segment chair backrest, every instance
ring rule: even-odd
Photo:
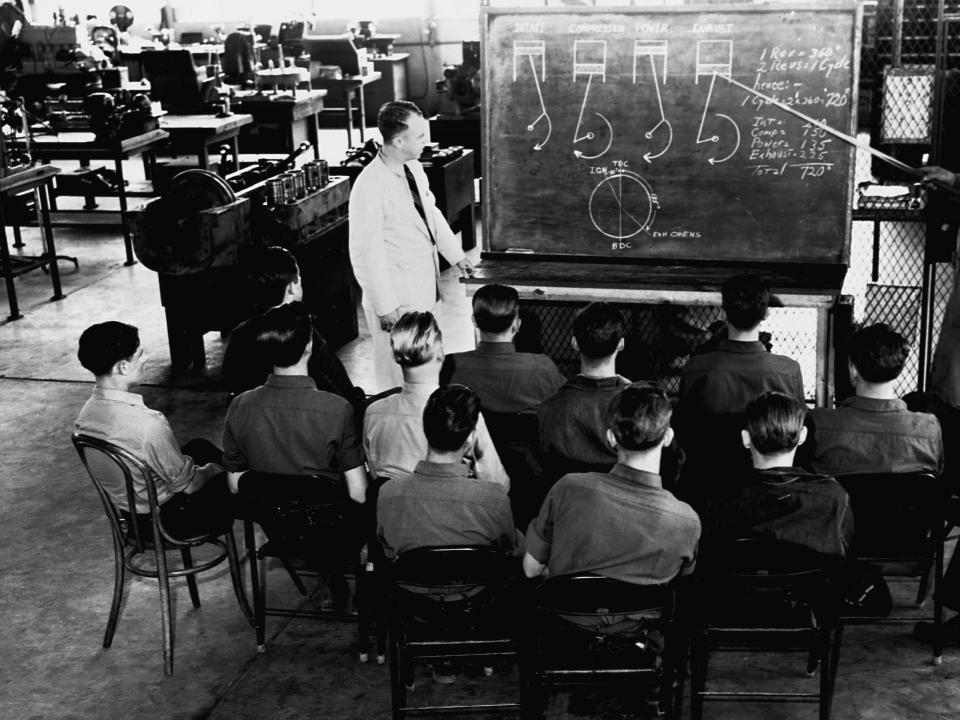
[[[755,620],[762,623],[767,616],[764,612],[778,605],[801,611],[794,616],[805,622],[810,618],[804,607],[814,610],[818,616],[834,615],[838,611],[839,587],[836,579],[841,568],[840,559],[818,554],[807,548],[783,542],[752,538],[742,538],[716,548],[710,564],[701,568],[701,590],[697,598],[700,617],[728,618],[734,613],[740,622],[749,625]]]
[[[132,543],[138,552],[143,552],[155,536],[174,541],[162,530],[153,473],[142,461],[124,449],[108,441],[76,432],[72,437],[73,443],[99,495],[116,539],[123,545]],[[150,536],[137,519],[136,507],[137,495],[134,485],[133,470],[144,478],[153,531]],[[126,508],[117,507],[119,498],[125,498]]]
[[[539,609],[566,615],[596,616],[601,615],[619,615],[670,611],[673,606],[673,584],[638,585],[590,573],[579,573],[559,576],[547,579],[537,593],[537,605]]]
[[[847,490],[856,527],[854,547],[857,557],[916,557],[928,554],[930,541],[942,523],[945,502],[948,494],[945,482],[931,473],[909,473],[862,474],[838,476],[837,481]]]
[[[441,587],[482,584],[493,582],[501,583],[517,575],[517,563],[513,558],[494,548],[485,546],[436,546],[418,548],[401,553],[390,565],[390,575],[394,581],[408,586]]]
[[[350,539],[362,537],[364,529],[360,507],[350,500],[342,475],[338,473],[320,473],[313,475],[282,474],[248,471],[241,476],[239,483],[239,496],[245,507],[246,516],[260,524],[270,542],[268,554],[287,557],[324,558],[332,560],[338,558],[337,548],[343,549],[343,556],[351,556],[358,546]]]
[[[392,582],[392,606],[397,617],[414,618],[427,623],[435,630],[455,632],[490,624],[511,614],[499,611],[510,598],[516,599],[516,594],[507,591],[512,579],[519,578],[519,564],[515,559],[493,548],[476,546],[443,546],[418,548],[401,553],[397,559],[385,566],[385,572]]]

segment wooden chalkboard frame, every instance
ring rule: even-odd
[[[486,99],[482,116],[482,136],[483,202],[488,214],[496,211],[495,183],[491,182],[491,154],[498,140],[492,136],[490,99],[495,99],[497,95],[492,86],[487,55],[489,51],[488,28],[493,19],[505,15],[528,16],[533,20],[540,16],[565,15],[582,16],[587,23],[593,16],[608,16],[663,15],[667,17],[703,13],[783,14],[793,12],[849,12],[853,18],[850,41],[851,56],[849,113],[846,126],[836,128],[854,136],[856,131],[857,86],[862,10],[857,2],[831,2],[700,5],[637,7],[551,7],[547,8],[485,7],[481,9],[481,45],[483,74],[483,94]],[[798,275],[808,279],[818,274],[810,270],[818,265],[817,259],[785,260],[701,259],[686,257],[646,257],[634,255],[620,255],[538,252],[523,254],[491,249],[489,223],[485,223],[482,258],[486,261],[521,261],[529,266],[541,262],[571,262],[575,265],[586,262],[591,265],[614,264],[664,267],[664,271],[681,266],[724,267],[730,273],[750,267],[759,270],[775,268],[778,274],[790,273],[794,265]],[[849,171],[839,184],[844,194],[842,205],[843,218],[837,221],[843,223],[841,244],[835,257],[828,258],[822,263],[825,273],[815,284],[822,289],[825,285],[838,291],[849,263],[853,189],[854,148],[848,147]]]

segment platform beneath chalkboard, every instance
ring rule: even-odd
[[[516,288],[522,298],[565,301],[605,300],[631,303],[720,304],[720,287],[725,280],[734,274],[748,272],[762,274],[785,307],[830,307],[839,295],[847,269],[843,264],[796,263],[676,262],[637,259],[603,262],[591,257],[583,257],[484,253],[475,276],[463,280],[471,294],[478,286],[490,283],[501,283]]]

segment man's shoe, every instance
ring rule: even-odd
[[[960,645],[960,613],[952,618],[942,623],[941,628],[942,641],[944,645]],[[915,623],[913,630],[913,634],[916,639],[926,644],[933,644],[935,627],[934,623],[925,621]]]

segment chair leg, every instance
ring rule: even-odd
[[[827,627],[819,633],[817,641],[817,648],[820,664],[819,693],[819,720],[829,720],[831,712],[831,685],[832,673],[830,667],[830,657],[832,649],[830,642],[831,632]]]
[[[375,595],[373,601],[376,629],[376,645],[377,663],[381,665],[385,663],[387,652],[388,616],[387,589],[379,571],[374,570],[374,579]]]
[[[399,630],[393,622],[390,633],[389,654],[389,663],[393,720],[401,720],[403,713],[401,709],[406,706],[406,691],[405,680],[402,676],[400,665],[399,638]]]
[[[705,689],[708,660],[708,651],[704,639],[696,638],[692,641],[690,658],[691,668],[691,720],[701,720],[703,712],[703,698],[701,694]]]
[[[299,575],[286,558],[280,558],[280,561],[302,596],[306,597],[308,593],[305,585]]]
[[[261,652],[265,651],[265,629],[266,607],[266,560],[261,558],[259,568],[259,578],[260,580],[257,592],[254,599],[255,607],[255,625],[257,632],[257,637],[258,651]]]
[[[110,648],[118,621],[120,608],[122,603],[125,581],[125,569],[123,553],[123,547],[114,536],[115,562],[115,581],[112,604],[104,637],[103,644],[103,648]]]
[[[839,657],[844,626],[842,620],[838,620],[833,627],[833,632],[831,646],[830,668],[831,680],[831,694],[835,686],[835,681],[839,663]]]
[[[173,675],[173,660],[175,633],[166,556],[161,544],[157,543],[155,552],[157,561],[158,581],[160,593],[161,617],[163,644],[164,673],[168,676]]]
[[[369,658],[370,640],[370,625],[371,607],[373,600],[371,589],[371,579],[359,557],[355,565],[355,591],[354,602],[358,615],[359,653],[360,662],[367,662]]]
[[[234,534],[232,529],[225,534],[228,562],[235,595],[241,610],[245,617],[251,625],[255,625],[253,614],[245,594],[242,577],[242,569],[239,557]]]
[[[244,520],[244,535],[250,571],[251,589],[254,604],[253,625],[255,629],[257,648],[260,653],[265,651],[265,642],[264,611],[260,589],[260,575],[254,533],[252,520]]]
[[[201,606],[195,574],[188,574],[186,576],[190,597],[194,608],[198,608]],[[191,551],[189,547],[180,548],[184,568],[188,570],[193,568],[193,564]]]

